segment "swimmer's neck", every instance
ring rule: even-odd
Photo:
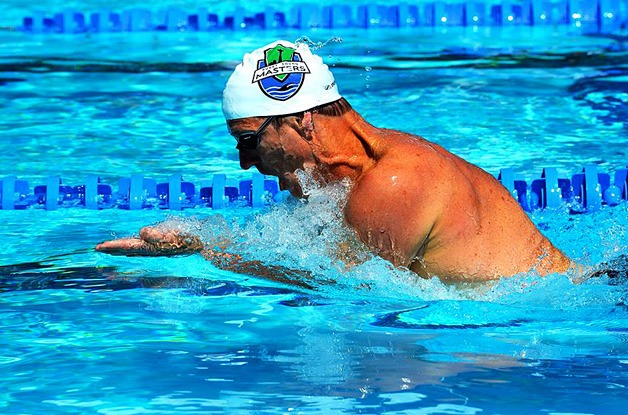
[[[381,156],[382,136],[380,130],[370,124],[354,110],[351,110],[341,116],[331,117],[319,114],[313,114],[314,129],[311,134],[311,144],[312,150],[319,164],[321,173],[329,182],[345,179],[355,182],[367,171],[375,165]]]

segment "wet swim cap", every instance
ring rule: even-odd
[[[341,99],[332,73],[319,56],[313,55],[306,44],[296,44],[280,40],[245,55],[242,63],[237,66],[227,82],[223,95],[223,113],[226,120],[238,119],[259,116],[285,115],[300,112]]]

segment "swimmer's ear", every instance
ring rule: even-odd
[[[314,125],[312,112],[307,112],[303,113],[303,115],[298,121],[301,128],[301,133],[302,137],[308,141],[312,139],[312,134],[314,131]]]

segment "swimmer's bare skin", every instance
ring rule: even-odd
[[[176,231],[170,230],[164,230],[157,227],[146,227],[141,229],[139,238],[122,238],[101,243],[94,248],[98,251],[113,255],[136,256],[166,256],[187,255],[202,252],[204,247],[201,241],[197,236],[187,235],[183,235]]]
[[[172,256],[200,254],[219,268],[239,273],[251,275],[290,285],[294,285],[313,290],[314,286],[307,282],[311,277],[306,272],[286,269],[282,267],[263,264],[258,261],[246,261],[240,255],[228,253],[218,247],[211,249],[205,247],[200,238],[194,235],[184,234],[172,229],[163,229],[158,226],[141,228],[139,237],[122,238],[101,243],[94,248],[98,251],[112,255],[135,256]]]
[[[354,109],[340,116],[331,117],[307,111],[302,117],[285,117],[277,130],[273,125],[268,127],[257,151],[240,150],[240,165],[244,170],[256,165],[260,172],[278,176],[282,186],[298,197],[302,192],[294,174],[295,169],[312,168],[323,183],[348,178],[353,183],[344,212],[346,221],[375,252],[395,265],[407,267],[424,277],[437,276],[444,281],[479,281],[499,278],[533,270],[542,275],[568,271],[571,261],[541,234],[515,200],[501,184],[488,173],[422,138],[397,131],[372,127]],[[256,129],[264,121],[263,117],[229,121],[229,127],[232,134]]]
[[[240,149],[240,165],[244,170],[256,166],[260,173],[277,176],[281,187],[301,198],[302,192],[295,173],[298,168],[313,171],[316,179],[324,183],[347,179],[353,184],[344,211],[346,221],[373,251],[397,266],[407,267],[423,277],[437,276],[444,281],[483,281],[535,270],[541,275],[566,272],[572,265],[569,259],[541,234],[508,191],[491,175],[441,147],[420,137],[393,130],[377,128],[369,124],[355,110],[351,109],[340,116],[329,116],[314,112],[306,112],[302,115],[281,117],[279,125],[270,124],[263,133],[261,142],[256,150]],[[255,117],[228,121],[230,132],[235,136],[244,131],[256,131],[266,118]],[[144,251],[150,254],[166,254],[168,245],[174,241],[148,234],[144,240],[153,244]],[[133,254],[145,248],[141,241],[127,241],[125,246],[119,245],[119,249]],[[116,240],[99,245],[99,251],[114,253],[109,249]],[[177,254],[183,248],[175,242],[172,253]],[[201,248],[190,240],[191,253]]]

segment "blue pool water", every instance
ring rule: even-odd
[[[188,210],[181,212],[71,209],[0,211],[0,412],[10,414],[157,414],[244,413],[406,414],[623,413],[628,401],[628,284],[605,276],[575,284],[566,276],[524,275],[478,286],[450,286],[396,269],[356,244],[355,266],[347,267],[335,255],[335,245],[350,234],[336,213],[342,188],[312,189],[309,203],[291,200],[268,209]],[[244,52],[279,37],[293,40],[304,34],[317,41],[340,37],[319,50],[333,69],[342,94],[374,125],[418,133],[494,173],[508,166],[527,179],[538,177],[543,167],[552,166],[567,177],[589,163],[608,173],[627,164],[628,53],[611,40],[578,36],[567,28],[493,30],[339,31],[185,34],[164,33],[55,36],[0,32],[0,132],[0,172],[37,182],[54,173],[76,184],[88,174],[98,174],[106,183],[137,173],[161,179],[175,172],[197,182],[218,172],[244,178],[220,111],[220,95],[229,71]],[[162,221],[197,229],[207,241],[226,239],[239,254],[273,264],[308,270],[318,278],[314,290],[302,289],[217,269],[199,256],[175,258],[115,258],[95,253],[91,247],[105,239],[136,234],[142,226]],[[593,267],[628,253],[628,203],[574,216],[567,206],[530,213],[532,219],[553,242],[575,260]]]

